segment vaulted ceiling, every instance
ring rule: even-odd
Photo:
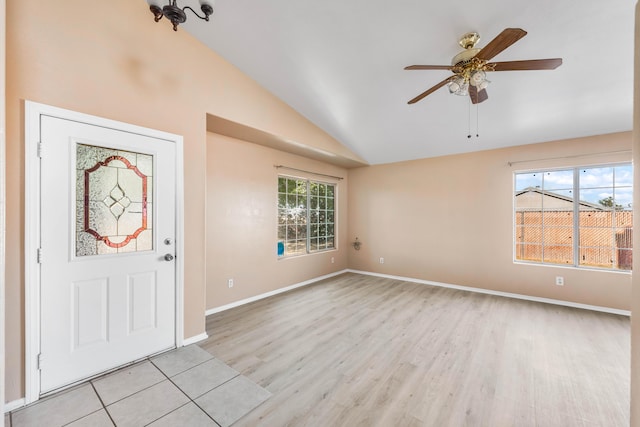
[[[434,1],[398,0],[390,3],[377,0],[294,0],[218,0],[210,23],[190,17],[180,28],[189,32],[372,165],[383,163],[632,130],[634,2],[629,0],[598,1],[558,0],[487,0],[480,2],[461,0]],[[416,104],[408,105],[407,101],[450,75],[451,71],[404,71],[405,66],[415,64],[450,64],[452,57],[463,49],[457,44],[461,34],[476,30],[482,37],[477,47],[483,47],[507,27],[523,28],[529,34],[493,59],[499,61],[562,57],[563,65],[552,71],[514,71],[489,73],[489,99],[475,107],[466,97],[451,95],[445,86]],[[199,9],[196,0],[182,0],[181,4]]]

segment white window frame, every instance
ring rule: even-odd
[[[280,258],[288,258],[319,253],[336,250],[338,245],[337,240],[337,234],[338,190],[338,184],[334,182],[312,179],[312,178],[283,174],[278,174],[277,179],[277,194],[278,202],[276,203],[278,212],[277,213],[276,238],[278,242],[283,242],[278,233],[278,229],[281,225],[279,221],[280,210],[279,201],[280,192],[279,189],[280,179],[302,181],[306,182],[306,229],[305,250],[303,254],[299,252],[287,254],[286,247],[286,237],[284,240],[285,250],[283,254],[278,256]],[[311,214],[312,210],[310,206],[311,192],[310,188],[312,183],[325,185],[333,187],[333,222],[329,224],[333,225],[333,235],[316,236],[319,238],[322,237],[326,238],[333,237],[333,246],[319,249],[311,249]]]
[[[579,214],[580,210],[580,190],[585,189],[594,189],[590,187],[581,187],[580,178],[580,169],[589,169],[625,166],[634,167],[631,161],[606,164],[572,166],[556,168],[544,168],[529,170],[514,171],[512,179],[512,201],[513,205],[512,210],[513,215],[512,226],[513,262],[516,263],[561,267],[568,268],[591,269],[625,273],[631,273],[632,269],[621,269],[613,265],[610,267],[602,267],[580,264],[580,218]],[[520,259],[517,258],[518,243],[517,220],[518,211],[516,205],[516,201],[517,193],[523,189],[516,189],[516,177],[520,174],[525,174],[538,173],[542,174],[558,171],[573,171],[573,177],[572,189],[573,199],[573,224],[572,228],[573,234],[572,242],[573,262],[565,264],[549,262],[544,262],[544,224],[543,222],[541,241],[542,247],[541,260],[539,261]],[[628,188],[628,186],[616,186],[615,177],[610,187],[605,187],[613,189],[614,193],[616,188]],[[630,187],[634,192],[633,181]],[[631,254],[634,248],[630,248]],[[612,229],[617,228],[612,225]],[[614,208],[613,213],[617,212]],[[614,197],[614,203],[617,201]]]

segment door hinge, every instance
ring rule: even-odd
[[[38,370],[42,370],[43,364],[43,358],[42,353],[39,353],[37,357],[37,368]]]
[[[38,248],[37,251],[37,263],[40,264],[42,263],[42,252],[43,254],[42,248]]]
[[[38,142],[37,145],[37,156],[40,158],[44,157],[43,156],[43,146],[42,142]]]

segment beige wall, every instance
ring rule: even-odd
[[[207,308],[211,309],[347,268],[347,194],[348,182],[346,169],[209,132],[207,150]],[[337,183],[337,224],[338,240],[337,249],[309,255],[278,259],[276,252],[277,232],[277,178],[279,173]],[[285,165],[294,168],[346,178],[339,180],[292,171],[278,170],[273,165]],[[234,278],[234,287],[229,289],[226,282],[229,278]]]
[[[23,100],[30,100],[177,134],[184,136],[185,188],[185,338],[205,332],[206,243],[205,201],[206,197],[206,116],[213,114],[292,140],[349,157],[350,153],[333,139],[183,31],[173,32],[167,22],[155,23],[144,0],[67,0],[60,2],[33,0],[7,0],[7,7],[7,204],[11,207],[7,212],[6,305],[6,367],[6,401],[12,401],[24,397],[24,241],[24,197]]]
[[[534,265],[514,264],[512,252],[513,171],[631,160],[631,132],[610,135],[531,145],[354,169],[349,171],[349,239],[359,238],[362,243],[361,251],[349,250],[349,268],[527,295],[630,310],[631,274]],[[589,153],[621,151],[628,152],[591,157]],[[565,286],[555,286],[555,276],[564,276]],[[534,161],[554,157],[567,157],[563,159]],[[384,257],[384,264],[379,263],[379,257]]]

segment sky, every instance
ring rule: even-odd
[[[610,197],[615,197],[615,203],[629,209],[631,208],[633,199],[632,193],[633,171],[631,163],[623,165],[616,165],[596,167],[579,168],[576,186],[579,190],[580,200],[597,204],[600,200]],[[569,169],[521,173],[515,173],[515,191],[523,190],[529,187],[534,187],[573,198],[574,186],[574,169]]]

